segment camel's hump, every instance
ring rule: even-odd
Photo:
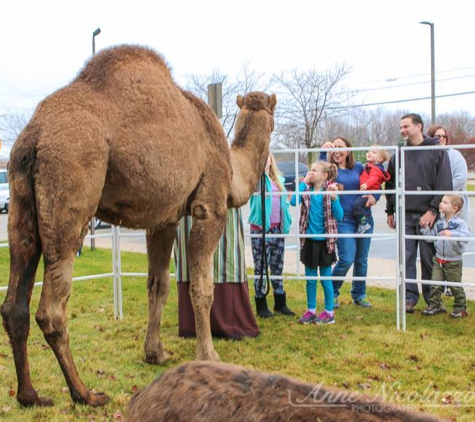
[[[76,80],[81,81],[94,86],[95,89],[100,89],[106,80],[118,72],[127,73],[148,73],[154,70],[160,72],[162,77],[172,79],[169,68],[163,56],[152,49],[148,47],[135,45],[120,45],[103,50],[91,59],[80,72]]]

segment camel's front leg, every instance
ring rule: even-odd
[[[147,289],[148,291],[148,321],[147,332],[144,344],[145,361],[154,364],[162,364],[170,357],[170,353],[163,348],[160,337],[160,328],[163,311],[170,290],[169,267],[173,244],[176,234],[176,225],[170,225],[163,229],[147,231],[147,245],[149,272]]]
[[[104,405],[110,400],[107,395],[100,393],[94,393],[88,390],[80,378],[73,360],[69,343],[69,333],[67,325],[66,308],[69,297],[72,278],[74,254],[73,247],[67,257],[59,258],[54,262],[45,258],[45,277],[39,307],[35,318],[43,332],[45,339],[52,349],[56,356],[66,380],[73,400],[77,403],[90,405],[94,407]]]
[[[202,360],[219,361],[219,354],[215,351],[212,340],[210,321],[210,312],[214,297],[214,284],[211,272],[211,266],[214,253],[220,237],[224,229],[226,216],[225,212],[220,214],[217,212],[206,212],[204,219],[200,213],[199,218],[195,218],[193,224],[190,234],[189,243],[190,270],[191,274],[190,293],[192,304],[194,309],[197,343],[197,359]]]

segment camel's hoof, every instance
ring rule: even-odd
[[[90,398],[90,403],[89,401],[90,406],[95,407],[100,407],[105,405],[110,401],[110,397],[107,394],[103,393],[91,393]]]
[[[214,362],[219,362],[221,361],[219,356],[217,352],[213,349],[206,352],[198,352],[197,355],[197,360],[209,361]]]
[[[162,365],[168,361],[172,357],[172,353],[168,351],[162,349],[161,353],[146,353],[145,358],[145,362],[151,364],[158,365]]]
[[[35,406],[40,407],[50,407],[54,406],[54,401],[51,399],[44,397],[37,397],[33,400],[22,400],[19,396],[18,399],[17,399],[21,406],[26,407],[31,407]]]
[[[78,404],[87,405],[94,407],[100,407],[106,405],[110,401],[110,397],[104,393],[97,393],[90,391],[89,392],[86,397],[84,397],[78,394],[72,394],[71,396],[74,402]]]

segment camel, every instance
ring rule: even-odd
[[[30,314],[29,307],[37,267],[42,254],[44,263],[44,279],[36,320],[61,367],[74,402],[94,406],[103,406],[110,400],[106,394],[90,391],[81,380],[74,363],[70,348],[66,309],[70,293],[75,253],[87,233],[87,225],[93,216],[115,225],[146,230],[148,262],[148,321],[144,347],[144,360],[152,364],[163,364],[170,356],[161,343],[160,328],[162,314],[169,291],[169,264],[178,221],[185,215],[192,215],[194,223],[189,240],[192,285],[190,291],[195,317],[197,338],[196,359],[218,361],[219,357],[213,346],[209,318],[213,297],[213,283],[210,276],[211,259],[224,226],[228,208],[243,206],[254,191],[267,160],[277,96],[255,91],[236,98],[239,108],[233,144],[229,146],[222,127],[214,113],[204,102],[177,86],[163,57],[148,47],[123,45],[104,50],[89,61],[71,83],[43,100],[13,146],[9,163],[10,207],[8,226],[11,264],[8,291],[1,309],[4,325],[12,346],[18,381],[17,401],[24,406],[52,406],[53,400],[37,395],[30,376],[27,348]]]
[[[436,422],[442,420],[434,416],[411,410],[383,401],[379,398],[360,394],[356,392],[327,387],[320,384],[310,384],[278,374],[271,374],[244,368],[233,364],[213,362],[198,362],[185,363],[167,371],[145,388],[134,395],[128,406],[127,422],[155,422],[169,420],[176,422],[197,422],[220,421],[246,422],[275,421],[374,422],[378,421],[395,422]]]

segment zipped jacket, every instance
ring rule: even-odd
[[[372,164],[368,163],[364,165],[364,169],[360,177],[360,184],[367,184],[367,190],[380,190],[383,182],[387,182],[390,178],[389,173],[384,169],[383,165],[379,164]]]
[[[259,194],[251,196],[250,201],[250,213],[248,221],[251,224],[263,228],[262,219],[262,202],[260,194],[260,184],[261,182],[259,178],[258,186],[256,190]],[[290,205],[287,199],[287,195],[281,195],[280,198],[281,224],[281,234],[288,234],[290,231],[290,227],[292,223],[292,218],[290,212]],[[272,195],[266,195],[265,200],[265,230],[266,232],[270,229],[271,221],[270,223],[272,208]],[[265,173],[265,187],[266,193],[272,192],[271,178]],[[279,176],[280,183],[284,186],[285,179]]]
[[[440,239],[436,240],[426,240],[426,242],[434,242],[437,258],[448,261],[458,261],[462,260],[462,255],[465,250],[465,243],[469,242],[466,240],[454,241],[446,240],[445,236],[440,235],[441,232],[449,229],[451,238],[457,237],[462,238],[471,236],[470,230],[466,221],[456,215],[449,220],[443,219],[436,221],[432,228],[425,227],[420,229],[422,234],[428,236],[440,236]]]

